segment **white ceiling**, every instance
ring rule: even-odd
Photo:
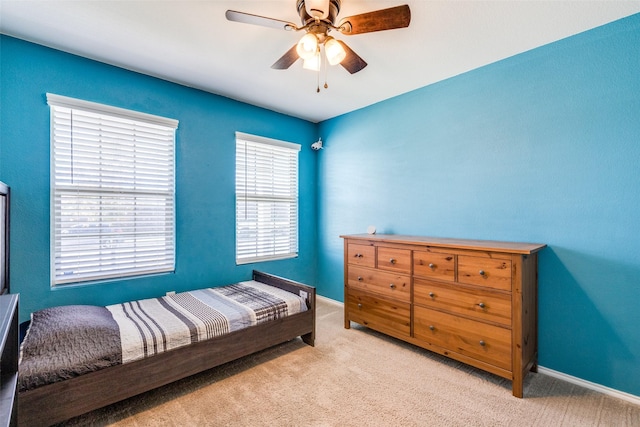
[[[181,0],[122,0],[118,1],[82,0],[60,1],[0,0],[0,32],[51,47],[316,122],[340,115],[499,60],[639,12],[640,0],[501,0],[497,1],[475,0],[343,0],[339,18],[408,3],[413,14],[409,28],[350,36],[337,35],[370,65],[353,76],[339,66],[331,67],[328,73],[329,89],[316,93],[317,73],[302,69],[300,60],[287,70],[273,70],[269,66],[295,44],[301,35],[291,32],[227,21],[224,12],[231,9],[297,23],[296,0],[193,1]]]

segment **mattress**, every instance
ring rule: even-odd
[[[196,290],[157,298],[146,299],[107,306],[70,305],[45,309],[32,313],[30,325],[20,349],[18,389],[24,391],[71,378],[114,365],[131,362],[259,324],[305,311],[307,307],[303,298],[290,292],[255,281],[247,281],[222,287]]]

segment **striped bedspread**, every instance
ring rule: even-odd
[[[126,363],[231,332],[244,328],[307,310],[304,299],[292,293],[255,281],[248,281],[223,287],[198,290],[158,298],[148,299],[107,306],[119,328],[122,352],[122,363]]]

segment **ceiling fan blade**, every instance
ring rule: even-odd
[[[273,69],[277,69],[282,70],[287,69],[294,63],[299,59],[299,56],[296,49],[297,47],[297,43],[270,67]]]
[[[353,74],[361,70],[367,66],[367,63],[360,57],[349,47],[343,41],[337,40],[342,46],[346,52],[346,56],[344,60],[340,63],[349,73]]]
[[[227,20],[237,22],[267,27],[276,29],[291,30],[297,30],[298,28],[294,23],[261,16],[232,10],[227,10],[225,15]]]
[[[337,27],[342,34],[349,35],[359,34],[392,29],[408,27],[411,19],[411,13],[408,5],[404,5],[356,15],[342,19]]]

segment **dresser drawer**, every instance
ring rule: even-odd
[[[348,269],[348,283],[349,287],[377,293],[392,298],[410,302],[411,296],[410,276],[406,275],[401,275],[393,273],[353,266]]]
[[[349,289],[347,307],[348,319],[387,334],[410,336],[410,325],[411,311],[409,303],[388,300],[383,298],[378,298],[369,294],[353,289]]]
[[[375,247],[367,245],[349,243],[347,251],[347,259],[349,264],[365,266],[370,267],[375,267]]]
[[[414,337],[429,343],[479,360],[507,370],[511,370],[511,331],[508,329],[476,321],[421,307],[414,306]]]
[[[511,294],[477,289],[461,288],[459,286],[416,278],[413,285],[414,303],[427,307],[446,311],[452,313],[465,315],[482,320],[495,322],[510,327],[511,323]]]
[[[411,250],[405,249],[401,249],[379,246],[377,249],[377,267],[381,269],[409,274],[411,273]]]
[[[507,260],[484,257],[464,256],[460,255],[458,258],[458,282],[463,283],[504,290],[511,290],[511,261]]]
[[[432,278],[440,280],[451,281],[455,281],[455,256],[451,254],[423,251],[413,251],[413,263],[414,275]]]

